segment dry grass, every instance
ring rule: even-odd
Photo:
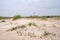
[[[48,32],[45,31],[43,35],[45,37],[50,36],[48,35],[56,36],[56,34]]]
[[[25,28],[27,26],[25,25],[21,25],[21,28]]]
[[[12,28],[5,31],[12,31],[16,30],[20,28],[25,28],[26,26],[27,25],[22,25],[20,26],[12,27]]]
[[[5,20],[0,21],[3,22],[5,22]]]
[[[51,33],[45,31],[43,35],[43,36],[47,36],[51,34]]]

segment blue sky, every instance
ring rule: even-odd
[[[60,0],[0,0],[0,16],[12,16],[17,15],[28,16],[33,15],[34,12],[36,12],[36,15],[42,16],[43,14],[43,16],[46,15],[44,16],[49,15],[60,15]]]

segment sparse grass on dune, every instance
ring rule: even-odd
[[[29,26],[38,26],[33,22],[29,22],[31,23],[28,23]]]
[[[23,25],[19,26],[13,27],[12,28],[5,31],[9,32],[7,31],[12,31],[16,30],[20,28],[25,28],[26,26],[27,25]]]
[[[55,39],[57,37],[58,38],[58,33],[57,32],[60,32],[57,30],[58,28],[56,26],[57,23],[55,25],[55,21],[54,20],[53,21],[50,21],[51,19],[48,20],[44,19],[47,17],[43,18],[41,17],[41,18],[39,18],[39,20],[36,19],[29,19],[29,20],[27,19],[26,21],[25,18],[14,21],[12,21],[13,24],[12,26],[16,26],[11,28],[11,29],[6,30],[6,32],[12,32],[13,33],[13,32],[16,32],[17,35],[18,35],[19,38],[23,37],[22,38],[26,38],[26,39],[28,40],[29,38],[33,40],[34,37],[34,40],[35,40],[36,37],[38,40],[51,40],[52,39],[52,40]],[[40,20],[42,18],[43,20]],[[17,24],[15,25],[15,24]],[[49,17],[48,17],[49,18]],[[56,20],[57,21],[57,20]],[[54,21],[54,22],[53,21]],[[9,27],[10,27],[10,26]],[[28,38],[28,39],[27,39]],[[39,39],[38,38],[39,38]],[[22,39],[21,39],[22,40]],[[24,40],[25,40],[25,39]]]
[[[45,31],[43,34],[43,38],[44,37],[50,36],[48,35],[56,36],[56,34]]]
[[[20,28],[22,28],[22,29],[26,27],[26,25],[22,25],[20,26],[12,27],[12,28],[5,31],[12,31],[16,30]],[[37,26],[33,21],[32,23],[28,23],[27,25],[32,26],[38,27]]]

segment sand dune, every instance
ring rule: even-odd
[[[37,19],[33,19],[21,18],[23,19],[18,19],[14,21],[10,20],[12,19],[7,20],[6,18],[5,22],[0,22],[0,40],[60,40],[60,20],[50,20],[52,19],[45,20]],[[12,29],[10,28],[21,26],[21,25],[25,25],[27,27],[23,28],[20,28],[16,30],[12,31],[5,32],[7,31],[5,30]],[[30,23],[34,23],[34,25],[30,26],[28,24]],[[36,27],[36,25],[37,25],[37,26]]]

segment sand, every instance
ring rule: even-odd
[[[13,21],[10,19],[5,19],[5,22],[0,22],[0,40],[60,40],[60,20],[56,20],[48,19],[47,20],[35,19],[21,18],[22,19],[18,19],[14,21]],[[5,30],[11,29],[13,27],[20,26],[21,25],[26,25],[26,27],[21,29],[22,28],[12,31],[5,32],[7,31]],[[28,23],[34,23],[38,26],[29,26]],[[17,34],[17,32],[18,32],[18,33]],[[22,34],[21,35],[21,33],[22,33]],[[45,35],[45,33],[46,33],[46,34]]]

